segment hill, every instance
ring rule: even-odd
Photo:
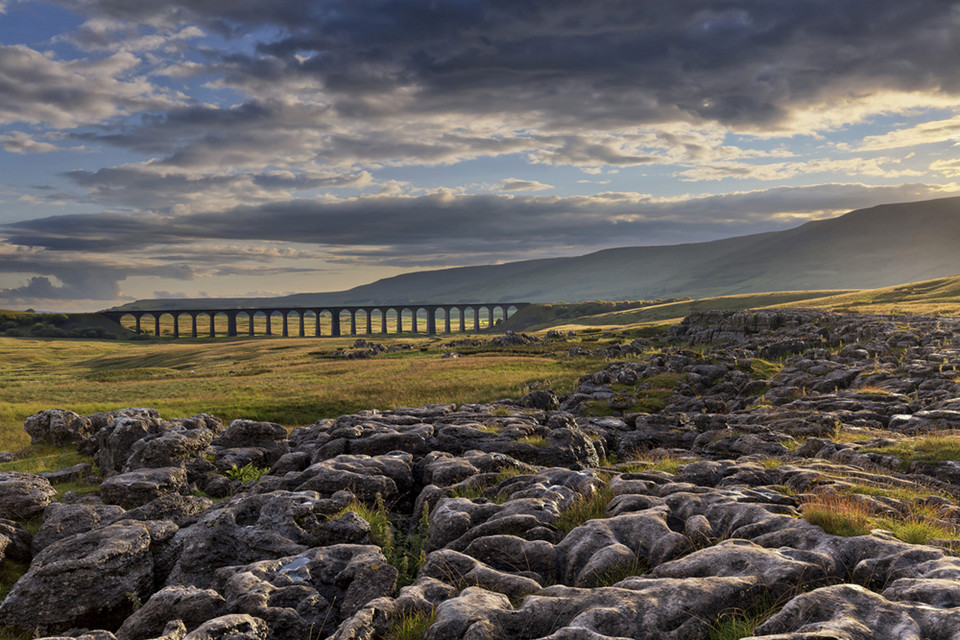
[[[960,313],[960,276],[949,277],[897,285],[890,287],[837,294],[812,301],[779,305],[785,307],[815,307],[831,311],[888,314],[914,314],[955,315]]]
[[[869,289],[960,274],[960,197],[920,202],[892,204],[854,211],[836,218],[808,223],[793,229],[700,243],[611,249],[576,257],[532,260],[503,264],[417,272],[388,278],[342,292],[297,294],[278,298],[183,300],[142,300],[118,308],[181,308],[284,305],[309,306],[330,304],[441,303],[488,301],[573,302],[591,300],[632,300],[672,297],[700,298],[733,294],[832,289]]]

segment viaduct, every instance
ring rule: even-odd
[[[254,319],[261,315],[265,320],[265,335],[274,335],[273,322],[279,318],[281,335],[286,338],[291,335],[290,320],[297,324],[299,337],[307,337],[307,318],[312,316],[312,336],[321,337],[321,318],[329,328],[328,336],[387,334],[391,325],[397,335],[404,332],[406,319],[409,332],[417,333],[421,331],[418,319],[425,319],[426,334],[437,334],[440,326],[443,333],[478,331],[485,315],[487,326],[492,325],[496,318],[507,319],[530,302],[499,303],[377,305],[371,306],[298,307],[168,310],[125,310],[100,312],[119,324],[124,317],[134,318],[136,334],[141,334],[143,319],[152,318],[155,335],[160,335],[162,317],[172,316],[174,338],[179,338],[186,333],[195,338],[202,332],[214,338],[217,334],[215,323],[218,316],[225,316],[227,323],[226,336],[241,336],[241,327],[246,324],[246,335],[254,336]],[[198,328],[198,319],[202,316],[207,316],[209,331]],[[181,320],[186,315],[190,330],[181,331]]]

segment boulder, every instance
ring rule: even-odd
[[[111,476],[104,480],[100,487],[100,495],[105,503],[119,505],[125,508],[134,508],[147,504],[163,495],[182,492],[186,487],[187,476],[185,470],[180,467],[164,467],[162,468],[146,468]]]
[[[45,547],[33,560],[27,573],[19,579],[0,605],[0,624],[25,632],[47,633],[75,627],[116,629],[145,600],[153,593],[155,577],[153,552],[170,541],[176,529],[172,523],[139,523],[125,522],[93,530],[57,541]]]
[[[35,474],[8,471],[0,473],[0,518],[23,522],[31,519],[41,514],[46,506],[55,500],[57,494],[51,485],[49,481]]]
[[[32,545],[34,553],[38,553],[48,546],[55,542],[74,535],[87,532],[104,526],[114,519],[122,516],[124,511],[120,506],[112,505],[68,504],[55,502],[46,507],[43,513],[43,521],[37,533],[33,538]]]
[[[30,436],[32,444],[47,443],[62,446],[78,443],[91,435],[91,421],[87,418],[68,410],[60,409],[49,409],[30,416],[24,421],[24,429]]]

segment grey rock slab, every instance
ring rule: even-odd
[[[31,444],[49,443],[59,446],[78,443],[91,435],[91,421],[87,418],[68,410],[60,409],[49,409],[30,416],[24,421],[24,429],[31,438]]]
[[[103,526],[115,519],[123,516],[124,511],[121,507],[113,505],[66,504],[55,502],[46,507],[43,513],[43,521],[32,542],[34,552],[38,553],[46,547],[55,542],[73,535],[84,533]]]
[[[843,584],[818,589],[798,596],[786,604],[784,608],[756,629],[755,634],[762,637],[789,638],[796,633],[807,634],[807,637],[833,637],[845,640],[920,640],[930,638],[953,640],[960,638],[960,629],[957,625],[957,609],[938,609],[925,605],[906,602],[893,602],[858,585]]]
[[[309,550],[299,555],[222,568],[217,571],[213,587],[226,598],[228,610],[256,616],[267,622],[272,638],[308,639],[312,637],[324,637],[346,619],[354,615],[371,601],[391,594],[395,587],[398,572],[385,558],[378,547],[367,545],[336,545]]]
[[[29,563],[32,557],[31,548],[31,535],[24,527],[13,521],[0,519],[0,565],[6,559],[22,563]]]
[[[49,545],[34,558],[27,573],[19,579],[0,606],[0,624],[29,632],[37,630],[43,633],[76,627],[117,628],[133,610],[136,602],[148,599],[154,589],[154,564],[151,547],[161,545],[170,539],[176,527],[172,525],[127,522],[105,527],[69,537]]]
[[[141,607],[125,620],[116,633],[119,640],[142,640],[163,635],[168,622],[173,619],[181,620],[184,629],[184,635],[207,621],[218,617],[226,613],[226,602],[222,596],[212,589],[201,589],[193,587],[170,586],[162,589],[154,594]]]
[[[471,586],[476,586],[505,595],[512,600],[518,599],[538,591],[542,588],[538,582],[530,577],[499,571],[470,556],[447,549],[443,549],[429,553],[418,576],[431,577],[461,589]]]
[[[213,440],[216,434],[207,428],[189,429],[178,428],[168,430],[154,436],[148,436],[136,441],[131,448],[130,454],[124,464],[124,472],[142,468],[150,468],[167,467],[183,463],[193,458],[203,455]]]
[[[245,614],[230,614],[208,621],[192,632],[185,636],[184,640],[269,640],[269,628],[266,622],[261,619]]]
[[[47,505],[55,500],[57,494],[51,485],[49,481],[37,475],[12,471],[0,472],[0,518],[23,522],[31,519],[41,514]]]
[[[210,585],[215,570],[221,567],[247,564],[258,561],[295,555],[325,543],[323,536],[329,531],[323,528],[332,505],[314,492],[308,491],[295,492],[280,491],[270,493],[236,496],[205,511],[196,523],[178,532],[178,540],[182,546],[182,553],[168,580],[169,585],[190,585],[205,587]]]
[[[186,488],[187,478],[186,471],[180,467],[163,467],[139,469],[109,477],[100,485],[100,495],[103,501],[109,504],[117,504],[126,508],[135,508],[146,504],[166,494],[182,492]]]
[[[639,512],[619,515],[609,518],[590,520],[570,531],[556,547],[557,570],[562,583],[577,586],[591,586],[603,577],[616,571],[624,560],[624,550],[629,550],[630,556],[652,568],[690,550],[692,546],[688,538],[672,530],[667,523],[669,512],[666,507],[655,507]],[[614,552],[600,553],[604,548],[613,546]]]

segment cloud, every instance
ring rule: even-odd
[[[61,61],[23,45],[0,45],[0,125],[21,122],[34,124],[43,123],[56,127],[67,128],[102,121],[124,112],[169,108],[176,103],[143,77],[133,74],[140,61],[130,53],[120,53],[96,60]]]
[[[855,146],[856,151],[870,151],[894,149],[939,142],[960,142],[960,115],[952,118],[925,122],[909,127],[896,129],[879,135],[865,136],[860,144]]]
[[[294,170],[276,170],[260,172],[187,172],[158,163],[140,163],[122,166],[101,168],[95,171],[75,170],[63,175],[73,183],[88,190],[83,200],[108,205],[120,205],[157,211],[184,213],[199,210],[226,209],[245,203],[291,199],[296,192],[338,188],[362,188],[373,183],[372,175],[365,171],[342,173],[323,170],[307,165]]]
[[[570,197],[502,195],[457,195],[446,191],[422,196],[364,196],[321,201],[305,199],[238,207],[219,213],[202,212],[176,216],[110,213],[60,216],[19,222],[0,228],[8,244],[59,251],[96,252],[109,245],[127,253],[151,250],[213,240],[241,242],[267,241],[337,249],[340,255],[363,256],[371,250],[392,250],[414,262],[430,252],[468,254],[489,261],[518,256],[529,250],[553,251],[557,254],[585,251],[592,247],[655,244],[702,240],[769,230],[839,213],[852,208],[888,202],[917,200],[956,193],[960,187],[911,184],[886,187],[851,184],[829,184],[717,195],[656,198],[647,194],[614,192]]]
[[[195,24],[230,36],[256,37],[256,52],[223,54],[219,64],[233,86],[255,86],[268,76],[275,82],[312,82],[323,89],[338,113],[361,112],[370,119],[401,107],[409,113],[536,113],[548,126],[567,127],[576,124],[603,129],[676,121],[708,122],[759,130],[789,126],[794,112],[815,113],[818,108],[880,91],[956,94],[960,74],[956,68],[958,15],[954,3],[935,0],[839,0],[826,4],[733,0],[720,5],[710,0],[675,3],[634,3],[612,0],[584,3],[573,0],[445,3],[381,2],[374,13],[367,4],[344,0],[330,0],[321,4],[284,0],[269,3],[187,0],[159,3],[118,3],[111,0],[63,0],[62,4],[99,17],[171,25]]]
[[[33,153],[48,153],[60,149],[55,145],[35,140],[23,132],[15,131],[8,134],[0,134],[0,145],[7,152],[20,154]]]
[[[536,181],[511,178],[504,180],[497,185],[497,189],[504,192],[523,191],[536,191],[549,190],[555,188],[553,185],[546,184]]]

